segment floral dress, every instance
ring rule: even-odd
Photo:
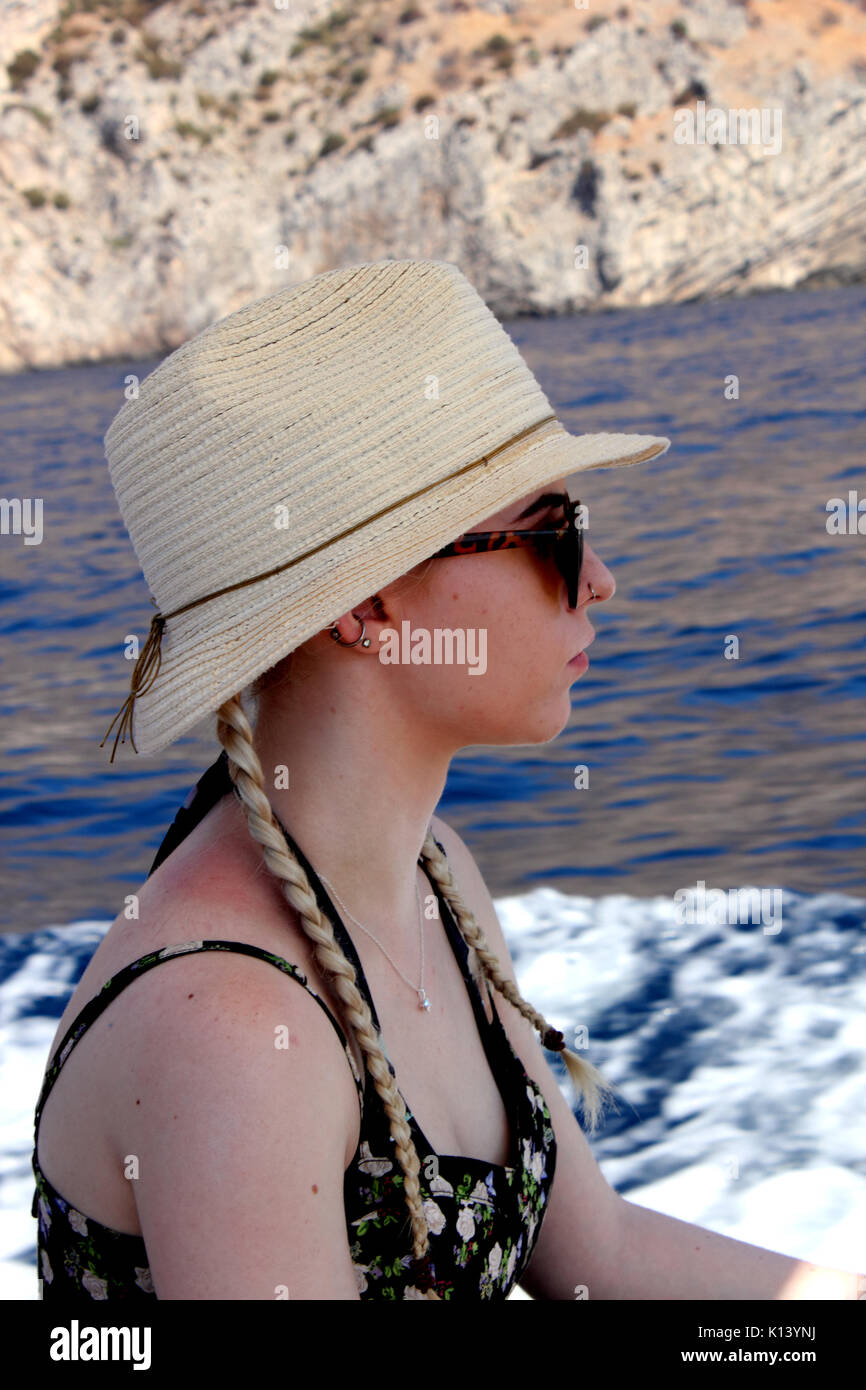
[[[37,1250],[41,1299],[136,1300],[156,1298],[144,1237],[115,1231],[74,1208],[43,1175],[37,1157],[39,1123],[43,1106],[67,1057],[94,1019],[140,974],[177,955],[206,950],[226,950],[263,958],[305,988],[326,1012],[343,1046],[359,1096],[362,1120],[358,1145],[343,1179],[348,1244],[361,1300],[424,1298],[413,1282],[411,1225],[403,1188],[404,1176],[395,1152],[387,1115],[369,1072],[362,1077],[340,1022],[295,964],[246,942],[212,939],[176,944],[137,959],[113,976],[72,1022],[47,1070],[36,1108],[32,1165],[36,1182],[31,1214],[38,1219]],[[493,1022],[487,1019],[469,962],[469,950],[437,885],[430,880],[440,906],[440,917],[467,986],[484,1049],[511,1122],[512,1144],[507,1166],[467,1157],[435,1154],[406,1103],[408,1121],[420,1163],[419,1184],[429,1232],[429,1251],[435,1291],[444,1300],[504,1299],[523,1276],[539,1234],[554,1178],[556,1144],[548,1108],[539,1087],[528,1077],[493,1006]],[[151,873],[212,806],[228,773],[224,753],[193,790],[157,854]],[[379,1022],[358,955],[317,875],[285,828],[283,832],[298,858],[352,965],[381,1039]]]

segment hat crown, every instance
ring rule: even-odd
[[[435,483],[553,412],[549,402],[509,336],[458,267],[447,262],[388,260],[333,270],[255,301],[219,320],[171,353],[141,384],[136,397],[124,403],[105,435],[106,456],[117,500],[146,580],[161,611],[167,614],[211,591],[299,557],[425,487],[435,507]]]

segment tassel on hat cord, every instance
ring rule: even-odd
[[[158,676],[161,664],[161,639],[166,620],[158,611],[152,620],[146,643],[139,653],[131,678],[130,694],[109,727],[99,747],[103,746],[117,720],[121,721],[117,731],[110,760],[113,764],[118,742],[125,743],[127,729],[132,747],[137,752],[132,730],[132,718],[135,699],[149,690]]]

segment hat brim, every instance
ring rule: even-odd
[[[270,577],[220,595],[168,620],[162,635],[159,675],[152,688],[135,700],[132,731],[137,752],[146,755],[156,754],[216,711],[220,705],[336,619],[483,520],[545,484],[589,470],[634,465],[663,455],[671,445],[666,437],[609,433],[572,435],[556,419],[546,428],[497,453],[488,464],[457,473],[318,549],[316,553]]]

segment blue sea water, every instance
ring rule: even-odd
[[[588,1025],[591,1057],[626,1098],[591,1143],[606,1177],[631,1199],[751,1242],[841,1268],[866,1268],[866,704],[866,430],[864,286],[506,324],[560,417],[572,432],[630,431],[670,436],[670,453],[644,466],[585,474],[571,492],[591,504],[591,543],[617,578],[616,599],[595,609],[591,668],[572,686],[572,720],[551,745],[467,750],[454,760],[439,812],[468,842],[495,900],[523,990],[563,1032]],[[129,689],[124,634],[145,631],[153,611],[110,487],[101,438],[121,403],[125,374],[146,375],[157,363],[126,361],[0,378],[0,409],[5,437],[4,497],[43,497],[43,543],[0,536],[1,734],[0,1069],[0,1297],[35,1297],[29,1167],[33,1108],[55,1023],[103,931],[147,872],[155,847],[192,784],[219,749],[200,732],[181,739],[158,758],[114,763],[99,743]],[[782,893],[782,929],[769,935],[757,921],[682,922],[675,895],[700,883],[726,891],[750,885]],[[828,532],[828,504],[864,501],[845,535]],[[589,787],[575,788],[575,766],[589,768]]]

